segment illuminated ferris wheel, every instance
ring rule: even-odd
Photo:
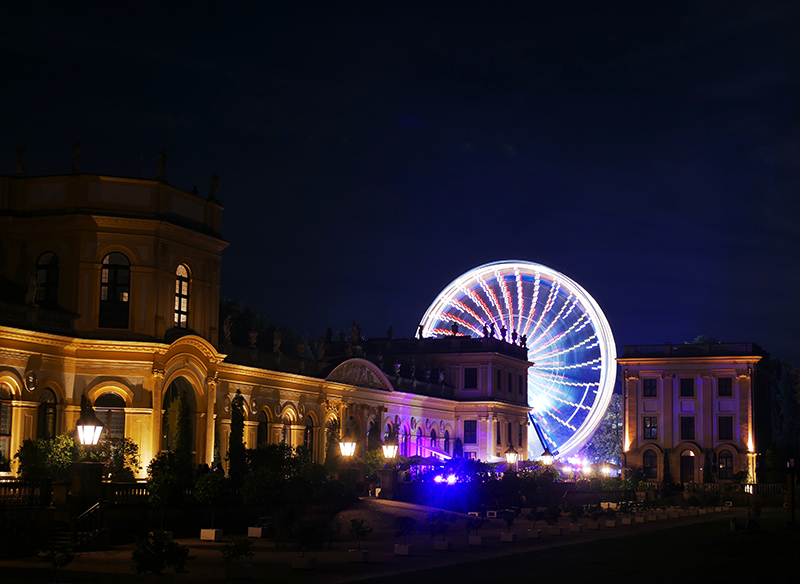
[[[616,366],[616,349],[610,326],[597,303],[581,286],[566,276],[544,265],[523,261],[501,261],[483,265],[463,274],[445,288],[427,310],[421,322],[423,336],[437,338],[451,335],[453,323],[458,325],[460,334],[482,338],[486,333],[500,339],[504,331],[507,342],[527,345],[529,361],[534,363],[528,372],[528,399],[537,433],[529,432],[529,451],[534,458],[540,456],[543,449],[538,443],[542,441],[553,454],[564,457],[579,450],[591,437],[602,420],[614,389]]]

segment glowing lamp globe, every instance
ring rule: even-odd
[[[86,410],[80,417],[77,423],[77,427],[78,439],[81,445],[88,446],[93,446],[97,444],[103,429],[104,425],[96,416],[92,410]]]
[[[340,451],[342,456],[347,457],[351,457],[355,454],[356,442],[347,439],[339,443]]]
[[[512,465],[516,463],[518,459],[518,454],[516,450],[510,443],[508,448],[504,453],[506,460],[509,465]]]
[[[386,442],[382,446],[384,458],[389,460],[393,459],[397,456],[398,450],[398,445],[396,444]]]
[[[542,455],[541,458],[542,462],[546,465],[549,466],[553,464],[554,458],[553,454],[550,452],[548,448],[545,448],[545,450]]]

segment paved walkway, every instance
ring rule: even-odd
[[[582,533],[570,533],[563,518],[564,536],[551,535],[551,528],[541,521],[535,526],[542,531],[542,539],[525,538],[530,523],[522,517],[517,518],[511,530],[519,535],[516,543],[500,542],[500,534],[506,530],[505,523],[498,519],[493,520],[480,532],[486,536],[485,547],[470,547],[464,526],[468,516],[458,513],[456,523],[451,526],[447,538],[453,540],[454,548],[450,551],[434,551],[432,541],[424,532],[427,516],[433,509],[417,505],[374,499],[362,499],[357,505],[339,514],[342,530],[336,541],[322,550],[305,554],[316,557],[316,568],[307,571],[294,569],[291,562],[301,554],[296,548],[276,548],[274,541],[255,540],[252,580],[279,584],[334,584],[482,559],[486,559],[637,533],[641,534],[682,525],[736,516],[741,524],[746,516],[746,509],[737,508],[721,513],[669,519],[665,521],[589,530],[587,518],[582,520]],[[131,569],[131,555],[134,545],[116,546],[109,551],[80,553],[64,572],[66,581],[73,583],[113,582],[117,584],[143,581],[144,577],[135,574]],[[221,542],[202,542],[198,539],[180,539],[180,543],[189,546],[195,559],[187,564],[188,573],[177,575],[175,582],[227,582],[220,554]],[[50,565],[37,557],[20,560],[0,561],[0,581],[4,584],[42,582],[51,581]],[[420,530],[407,541],[414,546],[413,557],[394,556],[393,518],[404,515],[416,517]],[[347,550],[355,547],[355,540],[348,530],[351,519],[364,519],[374,530],[362,547],[370,550],[370,562],[365,564],[348,562]]]

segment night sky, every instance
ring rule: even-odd
[[[209,174],[218,169],[224,213],[223,296],[242,301],[276,322],[317,338],[329,327],[348,330],[355,317],[366,336],[384,336],[390,324],[398,336],[412,336],[426,308],[450,281],[471,268],[494,260],[519,259],[543,263],[571,277],[595,297],[609,320],[618,345],[687,341],[701,333],[726,341],[756,341],[774,356],[800,364],[798,292],[800,285],[800,83],[798,79],[800,6],[797,2],[701,2],[497,3],[439,6],[392,3],[363,12],[348,4],[273,2],[237,9],[194,1],[181,10],[132,4],[18,2],[4,7],[0,27],[3,74],[0,172],[13,175],[16,145],[25,141],[28,175],[67,173],[75,139],[83,145],[81,171],[138,177],[144,111],[143,178],[154,178],[159,149],[168,149],[167,181],[179,188],[207,193]]]

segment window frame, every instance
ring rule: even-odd
[[[717,379],[717,397],[722,398],[733,398],[733,377],[721,377]],[[727,386],[726,393],[722,393],[722,381],[726,382],[725,385]]]
[[[719,441],[725,441],[730,442],[734,440],[735,430],[734,416],[730,415],[721,415],[717,417],[717,437]],[[725,429],[730,431],[730,433],[723,436],[723,420],[725,420],[726,426],[729,424]]]
[[[38,257],[36,265],[36,281],[37,285],[35,299],[36,303],[45,308],[54,308],[58,306],[59,280],[59,257],[53,252],[44,252]]]
[[[658,416],[644,416],[642,421],[643,433],[643,440],[658,440]]]
[[[658,380],[655,378],[643,378],[642,381],[642,398],[658,398]]]
[[[658,454],[656,450],[649,448],[643,454],[642,462],[643,466],[643,472],[645,480],[657,480],[658,476]]]
[[[104,257],[101,265],[99,309],[98,314],[98,328],[104,328],[125,330],[130,328],[131,282],[131,264],[129,258],[121,252],[111,252]],[[124,258],[125,263],[120,262],[120,258]],[[116,297],[116,300],[110,299]]]
[[[475,390],[479,389],[479,368],[476,366],[463,367],[463,390]],[[474,384],[468,384],[468,381],[472,382],[472,377],[474,374]]]
[[[680,440],[696,440],[696,416],[680,416]],[[691,421],[691,436],[688,436],[686,431],[690,428],[687,421]]]
[[[694,398],[696,394],[696,385],[694,377],[681,377],[679,383],[679,397],[684,398]],[[691,386],[691,393],[689,393],[687,389],[690,382]]]
[[[728,450],[721,450],[717,457],[717,464],[718,468],[717,477],[720,480],[732,480],[734,476],[734,456],[732,452]],[[729,461],[729,464],[723,465],[723,460]]]
[[[173,325],[175,328],[188,329],[188,324],[190,295],[191,273],[187,265],[181,263],[176,269],[175,294]],[[181,269],[185,273],[181,275]]]
[[[0,460],[0,472],[7,472],[11,470],[10,465],[13,455],[11,451],[11,438],[13,426],[13,394],[10,389],[5,385],[0,385],[0,455],[2,455],[2,460]]]
[[[464,437],[463,444],[477,444],[477,420],[463,420]]]

